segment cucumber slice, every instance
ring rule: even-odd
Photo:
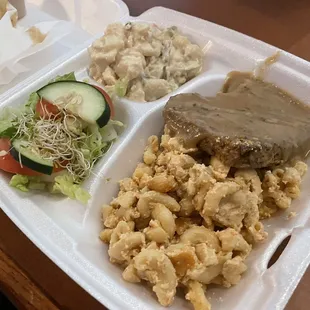
[[[53,171],[54,166],[52,160],[45,160],[33,153],[27,146],[27,142],[21,139],[14,139],[12,142],[12,147],[10,151],[11,155],[13,156],[15,160],[19,161],[21,160],[22,165],[40,173],[50,175],[54,172]]]
[[[64,108],[71,113],[79,117],[86,122],[90,124],[98,124],[99,127],[104,127],[108,122],[110,118],[110,108],[105,98],[101,93],[101,92],[91,85],[83,82],[75,81],[59,81],[48,84],[36,92],[39,96],[49,102]],[[59,98],[65,99],[63,101]],[[69,97],[72,95],[71,100]]]

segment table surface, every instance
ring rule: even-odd
[[[174,0],[125,0],[130,10],[131,15],[135,16],[154,6],[164,6],[205,19],[233,29],[269,43],[292,53],[307,60],[310,60],[310,0]],[[32,244],[0,209],[0,290],[4,292],[19,309],[42,309],[52,310],[56,309],[81,310],[87,309],[98,310],[106,309],[83,290]],[[310,269],[308,269],[285,310],[304,310],[309,309],[310,295]]]

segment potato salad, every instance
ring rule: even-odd
[[[130,22],[124,25],[119,23],[109,25],[106,30],[105,35],[95,41],[89,49],[89,53],[91,61],[89,72],[91,77],[99,83],[105,86],[107,91],[115,92],[120,97],[124,96],[131,100],[141,102],[148,102],[156,100],[175,90],[186,82],[198,75],[201,71],[203,62],[203,52],[199,46],[190,42],[188,38],[180,33],[176,27],[172,27],[163,29],[154,24],[140,23],[132,23]]]

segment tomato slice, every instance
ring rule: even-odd
[[[30,176],[38,176],[42,175],[42,174],[31,169],[25,166],[21,167],[20,163],[14,159],[12,155],[8,152],[5,156],[0,156],[0,169],[7,172],[15,174],[18,174]],[[11,148],[11,144],[9,139],[3,139],[0,139],[0,151],[4,151],[9,152],[10,148]],[[53,172],[54,173],[64,170],[64,168],[60,167],[54,167]]]
[[[113,118],[115,114],[114,106],[112,101],[110,97],[101,87],[94,85],[93,85],[96,89],[100,91],[105,98],[110,108],[111,114],[111,118]]]
[[[40,115],[43,118],[47,118],[51,116],[49,115],[54,115],[58,114],[59,110],[55,105],[42,98],[38,101],[38,102],[36,106],[36,113]]]
[[[15,174],[19,174],[31,176],[37,176],[41,174],[28,168],[24,166],[22,168],[18,161],[16,161],[10,153],[5,154],[7,155],[1,156],[0,157],[0,169],[7,172]],[[0,139],[0,151],[4,151],[9,152],[11,146],[10,141],[9,139]]]

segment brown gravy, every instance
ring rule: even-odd
[[[265,82],[249,73],[233,72],[228,74],[222,91],[212,98],[204,98],[196,94],[182,94],[171,98],[167,103],[163,113],[166,124],[174,135],[181,135],[187,145],[196,146],[210,155],[215,155],[228,165],[235,167],[246,167],[261,168],[285,163],[297,155],[304,157],[310,148],[310,108],[275,85]]]

